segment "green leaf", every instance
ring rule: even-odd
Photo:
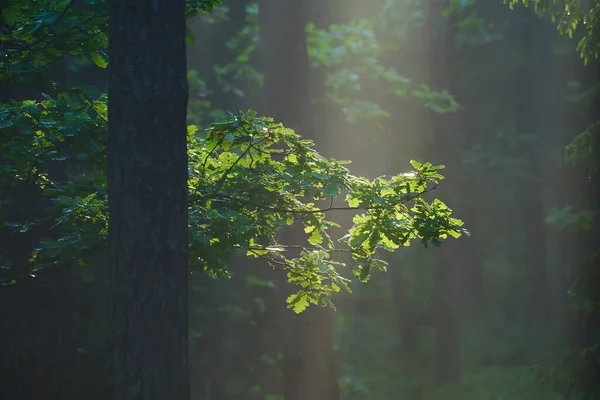
[[[361,201],[357,198],[353,197],[348,197],[347,202],[348,202],[348,206],[352,208],[356,208],[359,206],[360,202]]]
[[[2,11],[2,17],[6,24],[10,26],[13,26],[16,22],[18,18],[21,13],[21,10],[20,5],[16,4],[11,7],[4,8]]]
[[[97,52],[93,52],[90,57],[92,62],[97,66],[104,69],[108,66],[108,62]]]
[[[192,45],[190,44],[194,44],[195,40],[195,38],[192,30],[187,26],[186,27],[186,43]]]
[[[353,235],[350,239],[349,245],[354,248],[362,246],[369,237],[371,233],[370,231],[363,231],[356,235]]]
[[[337,197],[340,193],[340,188],[336,183],[332,183],[328,185],[323,189],[323,191],[327,197]]]
[[[421,168],[422,164],[416,161],[417,160],[410,160],[410,164],[415,170],[419,170]]]
[[[323,237],[320,230],[317,229],[316,228],[308,238],[308,242],[313,245],[318,245],[322,243],[323,241]]]
[[[286,301],[288,304],[288,308],[292,308],[294,312],[298,314],[304,311],[309,305],[309,301],[308,297],[306,293],[301,292],[299,293],[293,294],[288,297]]]

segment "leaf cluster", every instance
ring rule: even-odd
[[[0,52],[1,81],[5,84],[18,82],[41,83],[44,79],[43,72],[46,67],[67,55],[86,58],[102,68],[107,66],[107,22],[106,6],[103,1],[91,0],[82,0],[82,4],[75,7],[74,0],[64,1],[33,0],[31,1],[16,1],[2,11],[2,16],[6,25],[0,30],[0,40],[6,44]]]
[[[372,180],[352,175],[343,162],[326,159],[312,149],[312,142],[300,138],[297,134],[268,118],[258,118],[253,111],[231,115],[226,120],[211,124],[203,137],[194,136],[194,128],[190,127],[190,227],[195,244],[191,248],[197,266],[215,273],[234,249],[240,249],[252,256],[260,257],[287,270],[289,281],[301,285],[301,291],[290,299],[290,305],[298,309],[309,303],[324,304],[330,294],[347,287],[347,281],[338,274],[337,268],[347,265],[334,261],[328,256],[332,253],[346,253],[351,257],[355,275],[364,281],[368,280],[372,268],[385,269],[385,262],[377,257],[378,250],[393,251],[417,238],[425,245],[440,245],[440,240],[449,236],[458,237],[463,231],[461,221],[452,218],[450,211],[439,199],[429,203],[419,196],[433,189],[442,177],[437,171],[441,168],[412,161],[413,172],[388,178],[382,177]],[[337,239],[331,237],[327,229],[340,226],[327,218],[327,212],[333,210],[363,211],[354,217],[354,224],[347,234]],[[281,243],[278,237],[281,228],[300,222],[306,235],[306,243]],[[288,256],[293,248],[302,250],[297,258]],[[334,199],[344,195],[344,205],[334,205]]]
[[[344,162],[326,159],[312,149],[312,143],[270,119],[258,117],[252,110],[246,113],[230,114],[228,118],[211,124],[201,135],[193,125],[189,127],[189,188],[190,260],[192,268],[216,275],[226,274],[225,261],[236,252],[242,251],[286,270],[290,281],[300,286],[298,294],[290,299],[290,306],[299,312],[307,303],[326,304],[330,295],[343,288],[348,289],[348,281],[338,270],[346,265],[329,258],[332,253],[348,253],[356,276],[366,282],[372,268],[385,269],[385,262],[376,257],[379,250],[392,251],[418,238],[424,245],[437,244],[448,236],[458,237],[463,230],[461,222],[451,217],[450,211],[439,199],[429,203],[419,196],[435,187],[442,177],[438,172],[441,167],[412,162],[413,172],[389,178],[381,177],[371,180],[351,175]],[[62,96],[60,100],[48,98],[41,107],[24,102],[19,109],[11,109],[16,114],[0,132],[7,132],[18,128],[31,134],[2,136],[16,138],[3,147],[14,163],[2,172],[3,183],[21,180],[25,171],[36,168],[35,181],[53,201],[57,211],[54,222],[62,234],[58,241],[42,241],[34,256],[39,268],[73,261],[86,265],[89,252],[105,245],[107,228],[106,187],[104,174],[84,174],[66,182],[55,181],[46,169],[53,157],[75,159],[79,156],[60,147],[61,132],[72,132],[82,143],[99,145],[96,157],[101,160],[105,150],[105,120],[96,116],[105,113],[105,98],[98,100],[92,114],[79,113],[78,130],[70,126],[56,110],[69,98]],[[326,218],[330,210],[362,211],[354,219],[354,225],[344,237],[332,238],[327,229],[340,226]],[[282,243],[279,239],[281,229],[295,223],[303,225],[307,243]],[[102,138],[86,138],[81,129],[90,125]],[[15,221],[11,223],[16,235],[28,227]],[[334,206],[334,199],[344,195],[344,206]],[[28,117],[28,106],[38,110],[35,118]],[[72,99],[73,110],[85,106]]]
[[[571,38],[579,32],[581,32],[581,37],[577,44],[577,50],[586,64],[593,58],[597,58],[600,54],[600,5],[595,1],[590,2],[579,0],[504,0],[510,5],[511,9],[520,3],[527,7],[532,5],[538,15],[545,16],[550,16],[553,22],[557,24],[557,28],[560,33]]]
[[[319,29],[313,24],[307,25],[307,41],[309,55],[313,66],[325,70],[326,74],[325,85],[327,89],[325,101],[340,108],[350,123],[355,123],[361,118],[377,124],[379,119],[389,117],[390,113],[364,94],[372,84],[381,85],[381,91],[403,99],[409,99],[440,113],[446,113],[456,111],[459,105],[447,90],[433,91],[426,85],[416,85],[407,77],[401,74],[394,68],[385,66],[382,61],[385,55],[401,47],[404,39],[400,32],[390,38],[378,34],[376,27],[390,25],[390,17],[387,12],[396,9],[388,3],[383,12],[372,18],[353,21],[346,24],[333,24],[327,29]],[[404,11],[411,11],[416,22],[404,26],[416,25],[421,19],[421,14],[416,4]]]
[[[373,267],[385,270],[386,264],[377,256],[380,250],[392,251],[417,239],[425,245],[436,245],[449,236],[458,237],[463,231],[462,222],[451,217],[451,211],[439,200],[425,201],[421,196],[435,187],[442,177],[438,172],[442,167],[412,162],[412,172],[392,177],[380,177],[372,180],[352,175],[342,162],[325,158],[312,149],[313,144],[282,125],[249,111],[229,115],[211,124],[202,132],[194,124],[188,128],[190,260],[192,269],[216,275],[227,274],[225,262],[233,253],[240,252],[267,260],[273,266],[285,269],[291,282],[299,286],[299,292],[289,298],[288,305],[299,313],[309,304],[329,305],[329,297],[342,288],[350,290],[343,269],[352,264],[356,276],[366,282]],[[37,224],[51,224],[56,237],[42,238],[30,258],[35,269],[75,262],[88,265],[92,253],[106,250],[108,214],[105,170],[107,119],[106,95],[96,95],[82,87],[56,90],[54,95],[44,94],[41,100],[13,101],[0,107],[0,150],[4,158],[0,168],[0,187],[4,190],[24,184],[37,186],[52,205],[52,210],[37,220],[13,220],[3,214],[0,227],[17,235],[24,234]],[[46,80],[43,69],[64,55],[86,58],[102,68],[106,67],[106,5],[104,1],[87,0],[76,10],[72,1],[35,0],[30,2],[15,2],[12,8],[4,10],[3,17],[9,28],[0,33],[9,43],[2,50],[3,82],[29,83],[32,78]],[[356,46],[356,37],[373,38],[365,25],[334,28],[337,36],[331,40],[344,42],[331,48],[334,52],[349,46],[352,54],[367,60],[361,73],[382,74],[388,81],[404,85],[404,78],[371,62],[379,52],[375,46]],[[348,210],[356,213],[353,226],[342,237],[332,237],[330,228],[341,228],[327,217],[330,210]],[[305,237],[305,243],[285,243],[280,233],[293,224],[301,224]],[[188,1],[188,15],[212,8],[220,1]],[[231,44],[236,48],[252,42],[256,31],[241,32],[240,42]],[[256,8],[249,8],[249,25],[255,24]],[[323,59],[329,65],[342,66],[342,60]],[[246,63],[254,47],[250,47],[240,62]],[[349,261],[341,262],[332,255],[348,255]],[[12,199],[2,196],[2,209]],[[203,104],[202,110],[209,113],[209,104]],[[202,91],[202,81],[197,79],[198,89]]]

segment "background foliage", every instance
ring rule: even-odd
[[[334,353],[342,399],[522,399],[597,398],[598,328],[597,178],[598,86],[598,4],[542,0],[504,5],[473,1],[430,2],[409,0],[383,0],[370,4],[332,0],[316,4],[310,1],[306,37],[312,74],[314,117],[327,149],[327,158],[313,150],[313,144],[276,121],[239,109],[256,108],[269,62],[260,62],[259,4],[188,1],[190,213],[192,283],[191,350],[195,399],[281,399],[281,351],[277,339],[278,284],[271,270],[283,268],[298,291],[288,298],[288,306],[298,313],[310,304],[335,305]],[[102,398],[107,366],[105,245],[107,220],[105,178],[107,29],[104,1],[32,1],[2,4],[0,95],[0,267],[3,331],[1,396],[13,396],[34,378],[50,397],[64,375],[72,381],[70,398]],[[456,272],[461,380],[435,383],[438,324],[438,249]],[[474,233],[425,251],[409,242],[438,245],[441,239],[463,233],[462,222],[451,217],[449,205]],[[286,243],[280,234],[294,224],[303,225],[306,243]],[[443,161],[449,180],[437,192],[447,205],[428,194],[442,178],[436,165]],[[426,51],[447,36],[442,53]],[[352,159],[355,176],[338,159]],[[442,133],[432,127],[429,121],[440,118]],[[389,269],[388,274],[370,273],[374,269]]]

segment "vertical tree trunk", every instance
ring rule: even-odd
[[[109,54],[111,63],[109,73],[109,147],[108,186],[110,221],[109,227],[110,323],[114,349],[113,400],[189,400],[188,333],[187,170],[186,138],[186,117],[187,95],[185,43],[185,0],[120,0],[109,2]]]
[[[259,16],[261,28],[260,48],[265,76],[264,84],[265,108],[266,114],[294,129],[306,139],[315,139],[310,101],[309,80],[309,66],[305,36],[306,16],[305,3],[297,0],[261,0]],[[333,321],[331,310],[313,307],[299,315],[295,315],[289,309],[285,309],[285,298],[295,289],[290,287],[284,273],[278,272],[277,280],[281,295],[280,302],[281,312],[278,321],[283,352],[283,379],[285,400],[337,400],[339,396],[335,370],[332,339]],[[283,240],[287,243],[302,244],[304,235],[299,230],[293,230],[284,234]]]
[[[472,104],[464,104],[464,87],[460,88],[450,85],[449,90],[463,107],[455,113],[448,116],[452,122],[444,125],[453,132],[452,164],[447,164],[449,177],[452,181],[452,187],[454,194],[452,207],[455,213],[464,223],[472,236],[462,236],[459,241],[452,244],[456,252],[461,258],[460,269],[457,273],[459,277],[460,297],[466,304],[483,305],[486,299],[485,284],[483,270],[484,264],[483,251],[485,243],[483,224],[477,222],[483,220],[481,211],[482,206],[476,201],[481,182],[477,172],[472,167],[463,165],[461,154],[464,150],[469,148],[481,132],[473,128],[471,122],[477,118],[476,107]],[[460,63],[460,53],[454,49],[456,55],[450,59],[449,69],[456,71],[452,76],[451,82],[458,80],[456,75],[464,73]],[[447,35],[454,35],[453,31]]]
[[[546,133],[548,115],[539,115],[538,109],[543,110],[543,114],[550,112],[549,101],[546,97],[546,72],[551,62],[548,58],[551,53],[551,39],[543,34],[543,21],[538,21],[538,17],[530,9],[523,9],[522,13],[519,40],[521,44],[522,70],[515,82],[517,104],[516,115],[516,135],[529,135],[535,139],[535,145],[523,144],[522,154],[525,161],[524,171],[534,180],[523,181],[523,189],[520,199],[520,205],[527,220],[522,227],[524,236],[528,241],[526,257],[527,267],[530,273],[530,299],[533,312],[538,313],[547,308],[548,294],[547,252],[545,212],[543,200],[544,192],[540,163],[540,153],[544,147],[545,141],[542,137]]]
[[[457,321],[457,271],[456,252],[453,242],[442,243],[441,248],[431,249],[434,265],[434,312],[436,332],[435,337],[435,377],[438,384],[454,383],[459,381],[461,376],[460,359],[460,344],[459,327]],[[453,43],[447,19],[442,16],[442,11],[446,4],[443,0],[429,0],[426,4],[426,28],[430,36],[430,40],[428,48],[428,62],[430,70],[429,79],[434,90],[446,89],[449,83],[448,68],[449,63],[450,49]],[[429,125],[430,141],[428,145],[428,160],[435,165],[442,164],[456,166],[455,132],[448,126],[447,117],[439,113],[427,114],[427,121]]]
[[[575,360],[575,367],[571,368],[572,386],[566,390],[565,396],[577,393],[586,398],[594,399],[596,394],[600,392],[598,378],[600,371],[597,348],[600,343],[600,307],[596,306],[600,303],[600,292],[597,287],[600,280],[600,226],[597,219],[600,214],[600,171],[587,169],[592,165],[600,165],[600,154],[596,151],[587,162],[580,160],[580,168],[571,172],[570,182],[578,182],[585,190],[580,203],[575,209],[589,210],[596,213],[590,231],[579,231],[577,235],[571,234],[571,255],[568,288],[574,292],[574,297],[569,298],[569,349]],[[600,119],[600,96],[596,94],[594,103],[588,108],[577,106],[576,118],[569,120],[571,125],[577,120],[578,129],[582,130]],[[597,63],[585,67],[579,77],[584,87],[592,87],[600,82],[600,70]],[[565,191],[572,198],[575,190]],[[592,307],[582,307],[582,303],[593,305]]]
[[[455,383],[459,382],[461,378],[460,351],[460,331],[456,316],[457,312],[456,307],[456,272],[453,250],[446,248],[435,249],[437,261],[435,266],[434,287],[435,325],[436,330],[435,337],[435,376],[437,384]]]
[[[396,320],[401,339],[401,357],[415,352],[418,343],[417,326],[412,308],[406,293],[405,283],[402,269],[406,267],[401,261],[402,256],[398,254],[390,256],[389,264],[394,266],[389,270],[390,278],[390,282],[392,293],[392,299],[396,316]]]
[[[486,299],[485,284],[483,271],[484,261],[482,252],[485,247],[484,225],[478,222],[486,219],[482,215],[481,206],[476,200],[481,186],[478,172],[470,165],[465,166],[461,160],[464,149],[469,149],[474,139],[473,135],[480,135],[481,131],[472,129],[469,122],[475,118],[476,107],[463,103],[466,96],[461,96],[460,89],[450,86],[449,90],[463,107],[455,113],[444,117],[446,120],[443,125],[445,132],[440,130],[439,135],[452,135],[452,142],[440,146],[445,153],[443,162],[448,169],[446,174],[448,179],[452,181],[451,188],[453,194],[449,203],[455,213],[464,223],[471,235],[462,237],[457,241],[452,243],[455,253],[460,256],[460,268],[457,268],[457,283],[460,288],[459,303],[466,305],[483,305]],[[447,67],[453,69],[451,65],[461,56],[447,57],[451,60]],[[450,32],[446,35],[453,36],[455,32]],[[449,83],[454,80],[448,79]]]

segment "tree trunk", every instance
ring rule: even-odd
[[[390,282],[392,293],[392,299],[396,316],[396,321],[401,338],[401,357],[415,352],[418,344],[417,327],[413,310],[406,294],[406,288],[403,273],[403,268],[406,268],[401,259],[402,255],[391,255],[389,262],[392,267],[389,269],[390,278]],[[409,251],[401,249],[405,252]]]
[[[450,241],[442,244],[440,248],[430,249],[434,265],[434,313],[436,333],[435,338],[435,377],[438,384],[457,383],[461,378],[460,358],[460,342],[459,327],[457,321],[457,293],[456,288],[458,275],[455,246],[454,242]],[[426,16],[427,22],[425,26],[428,31],[430,39],[427,51],[430,71],[429,78],[433,90],[442,90],[447,88],[449,83],[448,67],[450,58],[450,49],[453,44],[453,36],[449,27],[448,20],[441,15],[446,2],[438,0],[428,0],[427,5]],[[456,166],[456,150],[452,150],[455,146],[455,133],[448,125],[447,117],[439,113],[430,113],[426,117],[425,126],[429,128],[430,138],[427,152],[430,162],[435,165],[443,164]],[[450,197],[448,193],[444,196],[440,193],[440,197]]]
[[[306,13],[304,2],[293,0],[262,0],[260,4],[260,49],[265,76],[264,83],[264,107],[266,114],[296,131],[306,139],[315,139],[310,101],[309,80],[309,65],[305,39]],[[333,321],[331,310],[314,306],[300,315],[296,315],[290,310],[285,308],[285,298],[296,289],[289,286],[284,271],[277,271],[276,281],[280,289],[279,309],[281,313],[278,319],[283,355],[283,380],[285,400],[339,400],[339,393],[335,371],[332,339]],[[283,234],[285,243],[302,244],[304,235],[301,229],[293,229]]]
[[[522,70],[515,82],[516,99],[520,100],[516,112],[516,135],[529,135],[535,139],[535,145],[522,144],[524,150],[522,154],[525,161],[524,171],[534,180],[523,181],[523,188],[520,198],[520,205],[528,221],[522,225],[524,236],[528,241],[526,260],[528,269],[530,273],[530,302],[533,312],[537,314],[548,308],[547,244],[546,239],[545,212],[543,200],[544,190],[540,168],[540,152],[544,145],[542,135],[546,134],[547,125],[543,120],[549,118],[548,114],[538,117],[538,109],[542,109],[544,114],[550,112],[546,91],[547,82],[545,73],[548,69],[551,62],[548,58],[551,54],[552,49],[550,37],[544,35],[542,24],[547,21],[539,21],[536,15],[530,10],[523,9],[522,14],[519,40],[521,44]]]
[[[460,332],[456,316],[457,312],[456,307],[456,271],[453,251],[447,247],[435,249],[437,261],[435,265],[434,286],[435,328],[435,379],[438,384],[456,383],[460,381],[461,377],[460,354]]]
[[[108,185],[110,220],[109,224],[110,326],[114,348],[112,400],[189,400],[188,336],[188,284],[186,111],[187,101],[184,0],[120,0],[109,3],[109,54],[111,62],[109,73],[109,140]]]

